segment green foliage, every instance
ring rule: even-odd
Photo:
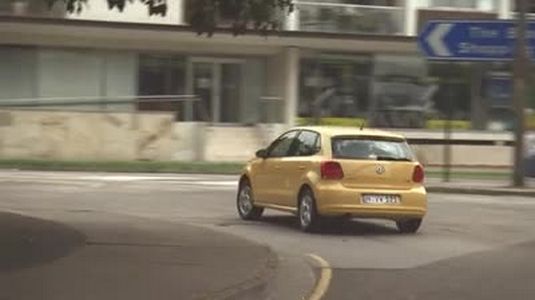
[[[50,160],[28,159],[4,159],[0,158],[0,169],[35,170],[60,171],[112,172],[175,173],[229,174],[232,175],[239,175],[245,164],[244,162],[178,162],[174,161],[170,162],[162,161],[72,161]],[[451,174],[453,178],[464,179],[503,179],[511,177],[508,170],[477,168],[454,168]],[[431,177],[441,177],[443,173],[442,167],[428,167],[425,174]]]
[[[451,124],[450,125],[453,130],[467,130],[471,128],[471,123],[470,121],[460,120],[450,120]],[[429,129],[441,129],[445,128],[447,121],[448,120],[442,120],[439,119],[435,120],[428,120],[426,123],[426,128]]]
[[[366,120],[362,118],[337,118],[334,117],[330,118],[319,118],[319,124],[317,124],[315,119],[311,118],[297,118],[297,124],[302,126],[307,125],[317,125],[332,126],[355,127],[360,127],[362,123],[366,124]],[[434,120],[426,120],[426,129],[440,129],[444,128],[446,124],[446,120],[432,119]],[[452,129],[465,130],[470,129],[471,125],[470,121],[458,120],[452,120],[451,125]]]
[[[293,0],[187,0],[186,10],[187,14],[187,21],[199,35],[204,34],[211,36],[217,27],[222,24],[231,28],[234,35],[243,34],[249,29],[259,30],[264,34],[281,29],[282,25],[283,16],[293,11],[294,7]],[[110,9],[117,9],[122,12],[128,3],[135,1],[140,1],[147,6],[149,15],[160,15],[165,16],[168,9],[166,1],[157,0],[106,0]],[[98,0],[44,0],[51,7],[56,3],[63,3],[69,13],[80,13],[90,1],[100,1]]]
[[[46,0],[50,9],[57,2],[63,3],[65,6],[67,11],[71,13],[80,13],[85,5],[87,5],[88,0]]]
[[[313,118],[297,118],[297,124],[301,126],[312,125],[334,126],[353,127],[360,128],[361,125],[366,123],[366,120],[362,118],[343,118],[329,117],[325,117],[318,120],[316,120]],[[319,123],[316,122],[319,121]]]
[[[200,162],[154,161],[72,161],[50,160],[28,159],[0,159],[0,169],[37,170],[76,171],[101,172],[138,172],[161,173],[193,173],[216,174],[239,174],[244,166],[244,162]]]

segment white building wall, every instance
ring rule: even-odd
[[[404,24],[405,28],[404,29],[404,34],[407,35],[412,36],[416,35],[417,14],[418,2],[417,0],[405,0],[404,9],[404,17],[405,21]]]
[[[499,18],[503,19],[507,19],[511,18],[513,8],[514,8],[512,1],[513,0],[499,0]]]
[[[157,15],[149,16],[148,7],[140,1],[138,0],[131,2],[128,1],[122,13],[116,8],[110,10],[108,6],[107,0],[93,0],[88,2],[80,14],[71,14],[66,17],[73,19],[94,20],[102,21],[119,22],[152,23],[161,24],[184,24],[184,9],[186,0],[167,0],[167,12],[166,16]]]
[[[297,110],[299,98],[299,86],[300,64],[300,52],[299,48],[295,47],[291,47],[286,49],[285,50],[285,73],[286,77],[284,98],[285,98],[286,107],[285,112],[285,124],[295,125],[296,123]]]

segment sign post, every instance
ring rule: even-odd
[[[444,136],[446,143],[444,146],[444,168],[443,179],[446,183],[450,181],[451,169],[451,140],[452,126],[453,110],[451,105],[448,104],[446,114],[446,121],[444,125]],[[446,94],[450,97],[454,96],[451,88],[449,88]]]
[[[526,66],[529,60],[527,59],[526,34],[526,0],[517,1],[519,12],[518,22],[516,30],[516,35],[517,37],[513,76],[514,78],[514,88],[513,95],[514,99],[513,103],[516,113],[515,142],[513,180],[513,185],[516,187],[522,187],[525,185],[524,176],[524,147],[525,115],[524,111],[525,105],[525,96]]]
[[[524,103],[526,68],[529,58],[535,58],[535,22],[526,23],[526,5],[525,0],[519,2],[519,17],[517,22],[504,20],[480,21],[454,21],[450,20],[440,21],[431,21],[427,23],[418,38],[418,44],[422,53],[428,60],[445,61],[514,61],[514,106],[517,118],[515,129],[515,151],[513,177],[513,185],[519,187],[524,185],[523,161],[524,157],[523,141],[524,137]],[[449,140],[445,142],[449,144]]]

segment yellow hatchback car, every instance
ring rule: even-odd
[[[400,232],[405,233],[413,233],[418,230],[427,210],[427,199],[424,184],[424,170],[421,164],[417,162],[405,138],[399,135],[378,130],[329,127],[298,127],[286,132],[276,139],[268,148],[257,151],[256,157],[246,164],[240,179],[237,200],[237,208],[241,219],[252,220],[260,218],[265,208],[276,209],[297,214],[301,229],[308,232],[317,230],[322,217],[344,217],[389,219],[395,221]]]

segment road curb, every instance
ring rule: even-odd
[[[460,194],[478,195],[491,196],[516,196],[531,197],[535,197],[535,190],[531,189],[521,190],[523,189],[499,188],[488,188],[466,187],[449,187],[431,186],[426,187],[427,192],[432,193]]]

